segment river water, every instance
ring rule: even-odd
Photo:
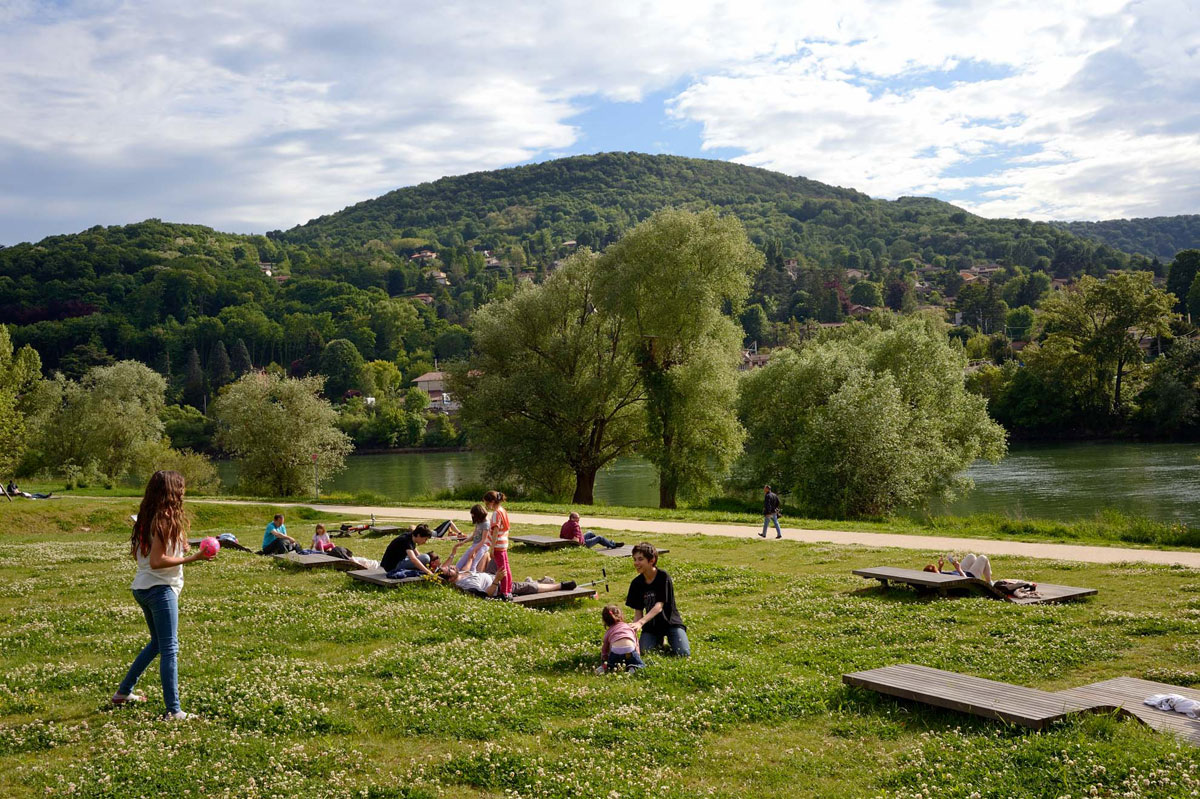
[[[1149,443],[1080,443],[1045,445],[1013,445],[1007,458],[999,464],[977,463],[969,471],[977,486],[970,494],[946,506],[936,502],[930,510],[955,514],[994,513],[1016,517],[1067,519],[1092,516],[1105,508],[1164,521],[1200,525],[1200,445]],[[427,495],[445,487],[482,481],[483,457],[471,452],[352,456],[347,467],[325,490],[352,494],[367,490],[398,501]],[[598,475],[595,493],[602,504],[653,507],[658,503],[657,481],[652,465],[640,459],[625,457]],[[223,484],[232,488],[236,481],[236,469],[229,463],[220,464]]]

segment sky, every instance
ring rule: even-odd
[[[1200,0],[1040,0],[841,2],[799,0],[546,2],[527,0],[412,2],[97,0],[0,0],[0,245],[153,217],[244,233],[283,229],[400,187],[453,175],[585,153],[629,150],[728,160],[857,189],[876,197],[935,196],[987,217],[1097,219],[1200,213]]]

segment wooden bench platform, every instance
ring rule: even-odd
[[[878,580],[885,589],[891,583],[903,583],[920,589],[937,591],[940,595],[946,595],[953,590],[974,590],[986,596],[1015,604],[1029,605],[1067,601],[1097,594],[1097,589],[1085,588],[1037,582],[1037,597],[1013,597],[996,588],[985,580],[954,574],[947,574],[887,566],[853,570],[853,574],[869,579]]]
[[[388,588],[393,588],[423,581],[424,577],[414,577],[399,579],[389,579],[381,568],[369,569],[359,569],[345,572],[353,579]]]
[[[595,587],[578,587],[569,591],[558,591],[518,596],[513,596],[513,603],[528,607],[542,607],[560,604],[580,599],[597,598],[597,593]]]
[[[1200,701],[1200,691],[1129,677],[1117,678],[1063,691],[1048,692],[912,664],[904,664],[842,675],[844,683],[895,697],[1038,729],[1042,729],[1052,722],[1077,713],[1115,713],[1136,718],[1154,729],[1176,735],[1193,744],[1200,745],[1200,721],[1172,711],[1166,711],[1144,704],[1144,700],[1154,694],[1174,693]]]
[[[269,556],[279,561],[294,567],[306,569],[329,568],[340,571],[351,571],[361,569],[361,565],[351,560],[331,556],[323,554],[301,554],[293,552]]]
[[[555,549],[577,545],[573,540],[539,535],[510,535],[510,541],[541,549]]]
[[[625,545],[621,547],[611,549],[596,547],[590,549],[600,554],[609,557],[632,557],[633,545]],[[656,549],[659,555],[670,553],[670,549]]]

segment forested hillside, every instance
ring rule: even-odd
[[[1102,242],[1125,252],[1157,258],[1164,262],[1170,260],[1180,250],[1200,248],[1200,215],[1182,215],[1178,216],[1109,220],[1097,222],[1071,222],[1055,223],[1077,235]]]
[[[935,199],[874,200],[858,192],[729,162],[633,153],[606,153],[448,178],[392,192],[285,232],[269,234],[284,241],[344,248],[374,242],[394,251],[417,239],[435,240],[446,248],[472,243],[527,265],[548,264],[561,254],[563,241],[602,249],[657,209],[669,206],[696,210],[711,206],[736,215],[759,247],[777,246],[784,256],[798,256],[808,266],[871,269],[916,255],[928,262],[940,254],[956,269],[986,260],[1048,270],[1061,277],[1127,266],[1129,255],[1049,225],[1021,220],[987,220]]]
[[[737,216],[767,257],[754,289],[755,325],[840,320],[853,303],[911,308],[918,290],[925,302],[955,295],[962,283],[958,270],[998,263],[1014,281],[1030,270],[1064,278],[1149,263],[1049,224],[979,218],[938,200],[909,197],[887,203],[850,190],[731,163],[664,156],[610,153],[450,178],[396,191],[286,232],[246,237],[157,220],[86,231],[0,249],[0,317],[13,326],[13,342],[35,346],[47,371],[61,369],[71,377],[116,359],[141,359],[169,377],[177,391],[211,369],[219,348],[261,367],[273,362],[296,375],[333,369],[322,361],[330,341],[347,340],[364,360],[388,360],[410,379],[438,359],[461,355],[470,345],[464,326],[477,306],[512,292],[522,280],[536,280],[578,246],[603,249],[659,207],[713,208]],[[850,289],[856,279],[864,284],[852,299]],[[1011,304],[1035,304],[1014,294]]]

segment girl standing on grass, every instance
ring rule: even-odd
[[[131,540],[131,555],[137,563],[137,572],[131,587],[134,598],[143,611],[150,633],[150,640],[137,656],[110,702],[114,705],[148,701],[144,695],[133,693],[137,680],[157,655],[160,660],[160,676],[168,718],[179,720],[190,718],[180,707],[177,675],[178,629],[178,598],[183,586],[183,566],[194,561],[211,559],[216,553],[185,556],[189,523],[183,512],[184,477],[176,471],[157,471],[150,478],[134,524]]]
[[[474,527],[471,539],[467,549],[455,566],[460,571],[482,571],[487,553],[485,542],[490,527],[487,510],[480,504],[476,504],[470,509],[470,513]],[[448,561],[453,559],[458,549],[466,540],[453,546]]]
[[[487,492],[484,497],[484,505],[492,514],[489,522],[488,547],[489,554],[496,567],[497,594],[501,599],[510,600],[512,595],[512,577],[508,559],[508,535],[510,527],[507,512],[502,506],[507,497],[501,492],[493,490]]]

